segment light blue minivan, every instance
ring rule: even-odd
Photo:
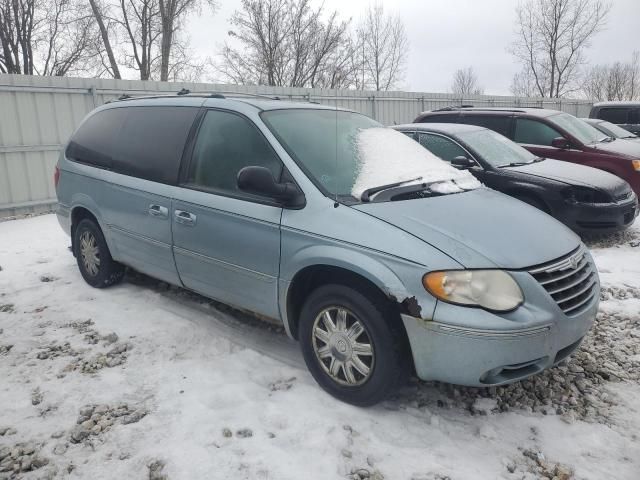
[[[468,172],[454,169],[405,136],[355,112],[306,103],[214,94],[134,98],[109,103],[93,111],[74,133],[59,160],[55,173],[59,222],[69,234],[81,274],[92,287],[112,286],[123,278],[125,266],[239,308],[281,321],[288,334],[299,341],[309,370],[322,388],[341,400],[362,406],[376,404],[414,372],[421,379],[475,386],[493,386],[520,380],[562,361],[576,349],[594,321],[599,301],[599,278],[590,254],[575,233],[541,211],[480,185]]]

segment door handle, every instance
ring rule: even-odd
[[[187,226],[194,226],[196,223],[196,215],[186,211],[179,210],[175,210],[174,215],[176,222]]]
[[[163,218],[168,218],[168,209],[169,208],[154,204],[150,204],[152,205],[149,205],[148,212],[151,216]]]

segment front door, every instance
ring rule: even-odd
[[[564,137],[564,135],[547,123],[535,119],[523,118],[515,118],[514,136],[513,141],[519,144],[534,154],[540,157],[566,161],[580,164],[584,164],[585,156],[581,149],[576,148],[560,149],[552,146],[552,142],[555,138]]]
[[[209,110],[202,120],[188,167],[171,209],[175,261],[182,282],[188,288],[220,301],[278,319],[277,284],[280,259],[280,225],[282,208],[270,200],[238,191],[237,178],[239,170],[246,166],[256,165],[269,168],[277,179],[282,173],[283,167],[278,157],[254,124],[243,116],[225,111]]]

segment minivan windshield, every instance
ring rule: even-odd
[[[291,156],[325,194],[341,198],[350,197],[360,200],[365,190],[400,182],[404,185],[443,182],[443,185],[431,186],[430,190],[439,194],[454,193],[479,187],[479,183],[469,172],[455,169],[401,133],[383,126],[377,122],[361,114],[340,110],[318,109],[283,109],[262,112],[261,118]]]
[[[488,129],[482,129],[458,134],[457,137],[471,149],[475,151],[482,159],[494,167],[500,167],[515,164],[522,164],[533,163],[538,158],[527,150],[500,134]]]
[[[585,145],[601,142],[608,137],[590,125],[571,115],[564,113],[560,113],[560,114],[549,116],[547,120],[564,130]]]

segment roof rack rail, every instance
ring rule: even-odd
[[[144,95],[138,95],[134,96],[124,93],[114,100],[110,100],[106,102],[131,100],[146,99],[166,98],[187,96],[224,99],[234,97],[251,97],[262,98],[272,100],[282,100],[278,95],[257,94],[244,92],[223,91],[211,92],[193,92],[183,87],[178,93],[168,93]]]
[[[457,110],[467,108],[474,108],[474,105],[470,104],[461,104],[463,105],[455,106],[450,106],[439,108],[432,111],[435,112],[446,111],[450,111]]]

